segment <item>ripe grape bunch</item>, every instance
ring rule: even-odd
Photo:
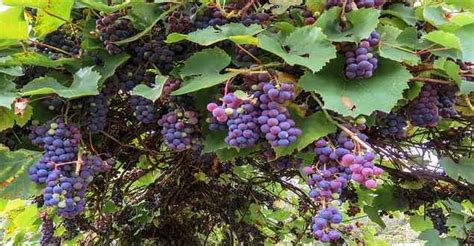
[[[100,36],[100,39],[103,43],[107,51],[111,54],[117,54],[122,52],[122,48],[121,48],[112,42],[119,41],[132,36],[134,33],[133,27],[129,19],[123,18],[123,14],[119,13],[112,13],[114,14],[105,15],[100,18],[96,21],[96,29]]]
[[[144,124],[150,124],[155,122],[158,116],[158,111],[153,101],[149,99],[145,98],[141,96],[131,96],[128,102],[134,111],[134,114],[136,119]]]
[[[350,11],[355,7],[359,8],[357,9],[364,8],[374,8],[379,9],[384,5],[385,1],[386,0],[345,0],[347,1],[341,0],[327,0],[326,5],[326,9],[329,9],[336,6],[343,7],[344,3],[345,5],[345,11],[348,12]]]
[[[378,65],[378,61],[377,56],[374,52],[374,47],[378,45],[379,41],[379,34],[375,31],[371,33],[369,38],[363,39],[360,43],[356,44],[347,44],[343,45],[342,50],[344,53],[346,59],[345,76],[349,79],[355,79],[368,78],[372,77],[374,72]]]
[[[66,53],[73,55],[78,55],[81,49],[80,44],[78,40],[72,36],[66,34],[65,30],[57,30],[48,34],[43,41],[45,45],[41,43],[36,43],[35,47],[37,51],[41,52],[48,55],[53,59],[58,59]]]
[[[320,211],[317,215],[313,217],[312,222],[312,227],[311,225],[312,233],[315,238],[323,242],[337,241],[341,237],[341,233],[338,229],[339,225],[342,221],[342,216],[336,207],[330,206]]]
[[[408,113],[412,123],[416,126],[425,127],[436,127],[440,119],[438,108],[437,106],[438,102],[438,91],[434,86],[429,84],[425,84],[417,98],[410,102],[408,106]]]
[[[177,109],[176,109],[162,116],[162,117],[158,122],[159,127],[160,126],[164,128],[161,131],[169,149],[180,151],[189,149],[198,150],[201,146],[201,141],[197,127],[199,122],[197,113],[193,111],[184,111]]]
[[[84,103],[85,108],[87,112],[88,116],[85,123],[86,129],[92,133],[97,133],[101,131],[105,128],[108,110],[108,103],[105,94],[101,93],[96,96],[92,96],[85,98]]]
[[[376,114],[380,121],[375,130],[380,133],[384,138],[389,136],[400,139],[406,137],[407,120],[404,115],[400,112],[392,112],[388,114],[381,112],[379,112]]]

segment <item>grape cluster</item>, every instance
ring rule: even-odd
[[[340,0],[327,0],[326,5],[326,9],[329,9],[336,6],[343,7],[345,1],[345,11],[348,12],[350,11],[355,7],[359,8],[357,9],[364,8],[374,8],[379,9],[384,5],[385,1],[386,0],[346,0],[348,1]]]
[[[295,127],[295,122],[291,119],[288,111],[284,104],[286,101],[294,99],[295,95],[293,91],[295,87],[290,83],[281,83],[278,87],[269,82],[261,82],[258,86],[259,90],[257,94],[259,98],[261,112],[261,116],[258,119],[261,131],[273,147],[280,146],[287,146],[293,142],[302,134],[301,130]]]
[[[107,171],[111,169],[109,163],[105,162],[99,157],[95,155],[83,155],[78,162],[72,163],[76,165],[75,169],[71,168],[75,165],[65,165],[55,169],[49,173],[47,180],[47,186],[44,191],[44,204],[47,206],[53,206],[57,207],[57,213],[64,218],[72,218],[83,211],[85,207],[85,202],[84,198],[87,190],[88,184],[92,182],[94,177],[97,173]],[[79,172],[75,172],[78,164],[80,168]]]
[[[271,162],[274,167],[278,170],[286,170],[292,168],[298,169],[301,165],[303,162],[303,160],[299,158],[295,158],[288,156],[283,156],[285,157],[281,157]]]
[[[105,128],[108,110],[108,106],[107,99],[104,93],[100,93],[99,95],[95,96],[86,97],[84,100],[84,105],[87,112],[88,116],[85,123],[86,129],[92,133],[97,133],[101,131]]]
[[[73,55],[78,55],[81,49],[80,44],[78,40],[72,36],[67,35],[64,30],[56,30],[46,35],[44,42],[45,46],[41,43],[36,43],[35,47],[37,51],[45,54],[49,55],[51,59],[59,59],[63,55],[60,51],[53,49],[47,46],[51,46]]]
[[[114,13],[107,15],[103,16],[96,21],[96,30],[100,35],[100,39],[103,43],[107,51],[111,54],[117,54],[122,52],[122,48],[113,43],[114,42],[122,40],[132,36],[134,32],[132,24],[129,19],[123,18],[123,13]]]
[[[179,88],[180,88],[181,84],[181,80],[174,78],[171,77],[167,79],[163,87],[163,96],[166,97],[170,96],[171,93]]]
[[[342,221],[342,216],[336,207],[328,206],[328,207],[320,211],[317,215],[313,217],[312,222],[312,227],[311,225],[312,233],[315,238],[323,242],[337,241],[341,237],[341,233],[337,230],[338,226]]]
[[[162,127],[161,133],[164,137],[168,147],[173,150],[177,150],[180,151],[188,149],[198,150],[201,146],[201,140],[197,130],[198,124],[198,113],[192,111],[188,111],[174,110],[162,116],[162,118],[158,121],[158,125]]]
[[[194,24],[197,29],[203,29],[208,27],[209,26],[219,26],[227,24],[233,21],[226,18],[218,7],[213,5],[208,5],[205,10],[202,14],[197,16],[195,20]],[[236,9],[236,5],[235,7],[234,4],[229,4],[224,7],[224,11],[232,11]]]
[[[438,108],[437,106],[438,102],[438,92],[435,86],[429,84],[425,84],[417,98],[410,102],[408,106],[408,114],[410,118],[413,125],[423,127],[436,127],[440,119]]]
[[[425,213],[427,217],[428,217],[432,220],[434,228],[440,233],[438,234],[448,233],[448,228],[446,225],[447,220],[446,216],[445,216],[442,208],[428,208],[430,209],[426,209]]]
[[[350,169],[339,166],[333,165],[335,166],[327,167],[323,170],[319,170],[315,171],[310,167],[305,168],[304,170],[307,175],[309,175],[308,184],[311,188],[309,195],[312,198],[319,201],[330,201],[334,199],[339,199],[340,195],[342,191],[347,185],[350,179]]]
[[[23,70],[23,75],[18,77],[14,80],[17,89],[21,88],[29,82],[34,79],[45,76],[48,71],[48,69],[44,67],[38,66],[31,66],[24,69]]]
[[[72,125],[66,125],[61,117],[54,121],[46,123],[45,125],[35,125],[31,127],[31,132],[29,136],[33,143],[39,146],[45,150],[43,155],[39,162],[34,164],[29,170],[29,175],[31,180],[38,183],[45,183],[48,175],[51,170],[62,163],[70,162],[76,159],[79,144],[81,137],[79,129]]]
[[[116,93],[118,89],[126,92],[130,91],[137,85],[142,83],[149,84],[154,81],[154,76],[150,73],[148,73],[144,67],[140,65],[137,65],[133,63],[128,63],[117,69],[117,78],[112,79],[107,81],[106,88],[108,92],[107,95],[111,94]]]
[[[53,98],[48,98],[42,101],[42,104],[46,107],[51,111],[60,111],[62,108],[64,104],[64,102],[61,98],[57,97],[51,97]]]
[[[231,146],[239,148],[243,148],[253,146],[258,141],[259,137],[259,130],[257,122],[257,118],[259,114],[255,106],[250,103],[244,103],[241,107],[234,111],[235,113],[231,114],[229,120],[227,121],[228,131],[228,135],[225,139],[225,142]]]
[[[41,234],[40,245],[43,246],[60,245],[60,239],[54,236],[55,227],[52,218],[46,213],[42,213],[40,216],[42,223],[41,230]]]
[[[247,15],[246,15],[241,18],[241,23],[246,26],[249,26],[253,24],[263,24],[267,22],[271,19],[271,16],[269,14],[265,13],[251,13]]]
[[[141,96],[131,96],[128,102],[134,111],[134,114],[136,119],[144,124],[150,124],[155,122],[157,118],[158,111],[153,101],[148,99]]]
[[[167,17],[168,30],[169,32],[186,33],[193,30],[192,28],[193,24],[191,18],[187,15],[183,13],[178,11],[174,11],[171,15]]]
[[[407,120],[402,113],[398,113],[392,112],[388,114],[381,112],[376,113],[379,122],[376,127],[376,131],[383,137],[392,137],[401,139],[406,137]]]
[[[374,47],[378,45],[379,41],[379,34],[375,31],[371,33],[369,38],[363,40],[358,44],[347,44],[343,46],[342,50],[344,53],[346,61],[345,76],[349,79],[353,79],[368,78],[372,77],[373,73],[378,65],[378,60],[376,55],[374,52]]]
[[[453,117],[457,115],[457,110],[453,107],[457,100],[456,94],[458,90],[457,86],[453,85],[439,85],[437,86],[438,96],[438,102],[437,107],[438,105],[439,114],[441,117],[448,118]]]

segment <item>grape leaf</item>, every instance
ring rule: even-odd
[[[208,46],[215,43],[225,40],[229,39],[241,44],[247,43],[256,44],[256,39],[251,37],[263,31],[262,27],[260,25],[256,24],[251,25],[248,27],[240,23],[231,23],[217,27],[210,26],[204,29],[198,30],[194,32],[188,34],[172,33],[167,36],[166,43],[173,43],[178,42],[183,40],[187,40],[204,46]]]
[[[423,10],[423,16],[426,21],[435,27],[438,27],[448,23],[444,14],[444,12],[441,6],[436,6],[438,7],[432,6],[425,6]]]
[[[73,81],[70,87],[66,87],[58,82],[57,80],[51,77],[42,77],[34,80],[24,86],[21,95],[26,96],[37,95],[41,95],[46,94],[55,93],[65,98],[76,98],[84,96],[93,95],[99,94],[98,89],[97,83],[101,77],[99,73],[95,71],[93,71],[93,67],[87,67],[81,69],[75,73],[73,77]]]
[[[0,181],[3,187],[0,191],[0,197],[8,199],[22,198],[26,199],[33,195],[37,195],[42,190],[31,181],[28,176],[28,168],[40,159],[42,153],[23,149],[12,152],[4,149],[0,149]]]
[[[20,66],[17,66],[13,67],[4,67],[6,68],[0,67],[0,73],[1,73],[17,77],[23,75],[23,71],[21,67]]]
[[[415,27],[407,27],[399,34],[396,40],[400,45],[414,49],[418,46],[419,42],[419,40],[417,36],[417,31]]]
[[[227,131],[209,131],[205,134],[204,147],[201,153],[211,153],[221,149],[230,149],[229,146],[224,140],[227,135]]]
[[[172,95],[180,95],[185,94],[216,85],[221,83],[237,75],[237,73],[232,73],[220,74],[220,71],[230,64],[231,58],[222,50],[218,48],[214,48],[210,49],[206,49],[196,53],[184,62],[184,65],[181,71],[180,75],[187,77],[184,81],[184,85],[179,89],[170,94]]]
[[[460,88],[460,92],[463,94],[467,95],[474,91],[474,83],[472,81],[462,80],[461,83]]]
[[[299,136],[295,142],[286,147],[275,147],[276,158],[287,155],[292,154],[294,150],[300,151],[316,140],[331,133],[336,131],[336,126],[332,123],[325,117],[324,113],[320,111],[309,116],[304,118],[299,117],[297,114],[292,114],[292,118],[295,120],[297,127],[301,129],[303,133]]]
[[[413,76],[404,68],[399,63],[385,59],[379,59],[379,66],[371,78],[359,80],[346,80],[343,74],[344,62],[341,56],[334,60],[318,73],[314,74],[307,72],[301,78],[299,83],[302,88],[307,91],[314,91],[318,93],[323,97],[325,104],[325,108],[335,111],[344,115],[357,116],[361,114],[366,115],[370,115],[373,111],[377,110],[389,112],[402,96],[404,89],[408,88],[408,81]]]
[[[363,207],[364,211],[371,220],[372,221],[376,223],[382,228],[386,228],[386,226],[384,222],[383,221],[380,216],[377,208],[369,206],[367,206],[367,205]]]
[[[216,154],[220,161],[229,161],[233,160],[238,157],[243,157],[247,156],[253,152],[258,151],[258,148],[252,148],[240,149],[240,150],[233,148],[228,148],[224,149],[219,149],[215,151]]]
[[[415,23],[416,25],[417,19],[415,15],[415,11],[414,8],[413,8],[406,6],[402,3],[394,3],[389,6],[388,9],[382,11],[382,15],[391,15],[399,18],[409,25],[414,27]]]
[[[258,35],[259,47],[280,57],[286,61],[289,65],[301,65],[309,68],[314,72],[318,71],[330,60],[336,57],[336,49],[318,27],[311,26],[298,28],[288,36],[285,40],[280,42],[276,39],[264,34]]]
[[[124,1],[123,3],[119,4],[114,3],[114,4],[110,6],[105,3],[101,1],[91,0],[78,0],[79,3],[83,5],[102,12],[109,13],[115,12],[121,9],[128,7],[132,2],[130,1]]]
[[[103,42],[94,35],[93,35],[96,29],[96,20],[90,16],[88,16],[84,22],[84,28],[82,34],[83,36],[81,40],[81,45],[80,43],[81,48],[87,50],[102,49],[103,47]],[[123,54],[125,53],[120,53]]]
[[[34,8],[44,8],[48,7],[49,1],[50,0],[3,0],[3,4],[11,6],[31,7]]]
[[[0,23],[2,30],[0,33],[0,39],[4,39],[8,40],[15,39],[26,39],[28,36],[28,22],[24,19],[23,7],[12,7],[0,12]]]
[[[165,83],[168,78],[167,76],[159,76],[161,75],[155,77],[155,86],[151,88],[147,86],[142,84],[138,85],[133,89],[132,94],[133,95],[137,95],[152,100],[153,102],[160,98],[162,93],[163,89]]]
[[[133,2],[131,9],[127,12],[127,16],[132,22],[134,27],[139,30],[144,30],[149,26],[153,24],[157,17],[159,17],[163,12],[162,6],[158,4],[138,2]]]
[[[404,211],[407,207],[408,202],[407,201],[405,197],[401,196],[399,196],[393,186],[389,185],[384,185],[377,187],[377,188],[374,193],[378,196],[374,197],[373,206],[377,208],[378,209],[388,211]]]
[[[98,52],[99,59],[100,58],[103,62],[104,60],[104,65],[96,68],[98,69],[95,69],[100,73],[101,77],[99,81],[99,86],[100,86],[104,83],[106,79],[115,74],[115,70],[121,65],[129,59],[130,57],[131,56],[126,53],[122,53],[115,55],[111,55],[106,52],[107,51],[102,50]]]
[[[410,226],[413,230],[421,232],[429,229],[433,229],[433,224],[430,218],[429,218],[425,216],[417,215],[412,215],[414,216],[410,216]]]
[[[474,60],[474,35],[472,35],[474,32],[474,24],[469,24],[458,29],[455,33],[456,37],[459,39],[462,52],[462,60],[465,61],[469,61],[473,62]]]
[[[454,233],[455,236],[459,238],[465,238],[466,236],[466,229],[465,216],[462,214],[451,212],[446,222],[446,226],[448,226],[449,227],[451,232]]]
[[[265,9],[271,9],[272,14],[276,15],[280,15],[284,13],[292,6],[298,6],[302,4],[304,2],[301,0],[270,0],[268,4],[267,2],[263,7]]]
[[[333,7],[322,14],[318,19],[316,23],[316,26],[320,27],[329,40],[337,42],[357,42],[365,38],[369,37],[370,33],[377,27],[379,14],[378,10],[368,8],[364,9],[354,10],[346,14],[349,27],[341,32],[340,17],[341,7]]]
[[[456,84],[460,85],[462,79],[460,75],[460,66],[452,61],[448,60],[444,57],[439,59],[434,62],[434,68],[439,69],[443,71],[452,79],[456,82]]]
[[[57,29],[62,25],[70,20],[71,15],[71,11],[74,4],[74,0],[48,0],[48,8],[42,8],[37,10],[35,25],[33,26],[33,30],[36,36],[40,37],[44,37],[49,33]]]
[[[380,48],[379,53],[382,57],[396,61],[401,62],[405,62],[409,64],[414,65],[420,62],[419,58],[414,52],[407,48],[403,47],[403,45],[397,42],[397,38],[401,33],[402,31],[394,27],[386,25],[388,26],[381,26],[378,30],[381,36]]]
[[[457,239],[452,237],[440,238],[437,230],[433,229],[429,229],[422,232],[418,237],[420,239],[426,241],[425,245],[434,246],[457,246],[459,245]]]
[[[455,6],[461,9],[468,10],[472,12],[474,11],[474,5],[472,0],[446,0],[445,3],[451,5]]]
[[[0,74],[0,108],[3,107],[10,109],[12,104],[17,97],[17,93],[16,91],[15,84],[11,81],[6,78],[6,76],[1,76]]]
[[[447,157],[444,158],[440,160],[440,165],[441,165],[448,176],[456,180],[460,177],[464,179],[468,182],[472,184],[474,184],[474,159],[472,158],[468,158],[466,157],[460,160],[459,163],[455,163],[451,158]]]
[[[4,57],[0,57],[0,66],[6,66],[29,65],[33,65],[54,68],[61,66],[65,64],[73,64],[78,62],[79,60],[71,58],[63,58],[55,60],[51,60],[50,58],[42,54],[37,53],[33,52],[23,52],[19,53]]]
[[[440,45],[447,48],[452,49],[460,50],[461,46],[460,39],[457,37],[452,33],[445,32],[445,31],[438,30],[436,31],[430,32],[422,36],[423,40],[424,39]]]
[[[8,129],[14,126],[15,122],[15,116],[13,112],[8,108],[2,107],[0,107],[0,131],[2,131],[6,129]]]
[[[33,113],[33,109],[31,105],[28,105],[25,109],[23,113],[24,114],[18,115],[20,114],[15,115],[15,122],[17,126],[23,127],[31,118]]]

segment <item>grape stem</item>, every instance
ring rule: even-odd
[[[324,110],[323,104],[319,98],[313,93],[315,92],[311,92],[311,95],[313,98],[319,105],[326,117],[330,122],[334,124],[343,131],[349,135],[349,137],[361,145],[361,146],[370,151],[373,151],[373,147],[372,149],[368,144],[363,141],[355,134],[347,128],[344,126],[335,121],[329,114],[325,108]]]
[[[474,111],[474,107],[471,102],[469,97],[466,95],[462,95],[462,97],[471,111]]]
[[[71,57],[77,58],[76,56],[68,52],[56,47],[43,43],[36,41],[30,40],[31,44],[39,46],[43,46],[48,48],[62,53],[67,55]]]
[[[244,52],[253,59],[259,64],[262,64],[262,61],[260,60],[251,53],[246,49],[240,45],[238,44],[235,45]]]
[[[451,82],[446,80],[435,79],[422,77],[414,77],[409,80],[411,81],[416,81],[427,82],[434,83],[447,84],[451,84]]]

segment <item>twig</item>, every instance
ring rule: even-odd
[[[262,64],[262,61],[256,57],[246,49],[240,45],[238,44],[236,44],[237,47],[248,55],[253,59],[259,64]]]
[[[451,82],[450,81],[437,79],[421,77],[414,77],[410,79],[410,81],[414,81],[427,82],[434,83],[447,84],[451,84]]]
[[[54,50],[67,55],[71,57],[77,58],[76,56],[71,53],[68,52],[56,47],[43,43],[36,41],[30,40],[31,44],[39,46],[43,46],[50,49]]]

